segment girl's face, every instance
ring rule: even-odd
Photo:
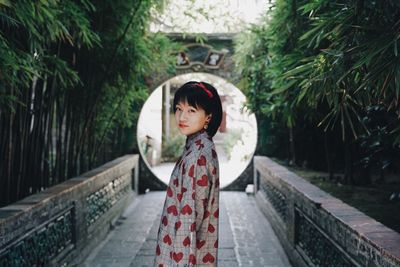
[[[206,114],[204,109],[191,106],[186,102],[180,102],[176,105],[175,120],[180,132],[185,135],[190,135],[195,133],[203,129],[205,124],[208,124],[211,118],[211,114],[207,115]]]

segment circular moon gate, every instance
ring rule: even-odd
[[[190,80],[199,81],[204,81],[214,85],[220,95],[223,107],[223,119],[220,127],[213,139],[215,144],[219,160],[220,170],[220,180],[221,188],[226,187],[239,177],[249,164],[252,159],[256,147],[257,137],[257,124],[254,114],[250,114],[245,107],[246,98],[240,90],[223,79],[214,75],[206,73],[188,73],[171,78],[155,89],[144,104],[139,117],[137,128],[137,140],[140,152],[144,162],[152,173],[165,184],[168,184],[170,176],[176,161],[182,153],[186,137],[179,132],[175,122],[172,105],[174,93],[181,85]]]

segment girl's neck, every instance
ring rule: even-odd
[[[203,129],[195,133],[188,135],[187,134],[186,144],[185,146],[187,150],[196,139],[198,139],[199,136],[205,133],[208,133],[204,130],[206,129]]]
[[[192,138],[199,135],[200,134],[204,133],[205,131],[204,127],[203,129],[199,130],[199,131],[192,134],[187,135],[187,138]]]

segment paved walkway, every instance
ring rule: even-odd
[[[232,192],[220,191],[220,205],[218,267],[256,266],[265,267],[282,267],[291,266],[282,248],[269,223],[257,207],[254,197],[241,192]],[[135,199],[118,220],[115,227],[101,244],[90,254],[85,263],[85,267],[133,267],[152,266],[155,250],[157,233],[162,209],[165,196],[165,192],[150,192]]]

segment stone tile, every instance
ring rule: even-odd
[[[97,258],[110,259],[108,258],[121,259],[132,259],[136,253],[140,248],[142,244],[135,242],[127,242],[123,241],[109,240],[107,243],[96,257]]]
[[[143,249],[143,246],[136,255],[137,256],[153,256],[154,258],[155,254],[155,248],[153,249],[154,248],[150,249]]]
[[[102,259],[98,259],[89,263],[85,263],[83,267],[129,267],[130,265],[130,261],[132,260],[126,260],[110,259],[106,259],[100,258]]]
[[[253,196],[249,196],[242,192],[229,192],[221,191],[220,200],[218,267],[277,266],[275,267],[290,266],[285,254],[268,221],[258,209]],[[152,266],[154,260],[156,241],[161,214],[161,208],[165,199],[165,192],[152,192],[141,196],[138,200],[127,208],[122,217],[118,220],[114,229],[107,238],[87,259],[84,266],[91,267],[125,267],[133,267]]]
[[[238,262],[233,260],[225,261],[226,260],[222,260],[224,261],[218,260],[218,267],[239,267]]]
[[[155,252],[157,241],[156,243],[156,239],[151,239],[147,241],[143,244],[142,249],[153,249]]]
[[[220,261],[231,260],[236,258],[235,251],[232,249],[223,249],[219,248],[218,253],[218,261]]]
[[[154,262],[154,256],[142,256],[138,257],[134,257],[136,258],[131,262],[132,263],[128,266],[133,267],[149,267],[153,266]]]
[[[236,254],[239,266],[291,266],[291,265],[284,251],[272,229],[270,224],[264,216],[258,209],[253,196],[249,196],[244,193],[238,192],[221,192],[221,198],[226,208],[233,233]]]

